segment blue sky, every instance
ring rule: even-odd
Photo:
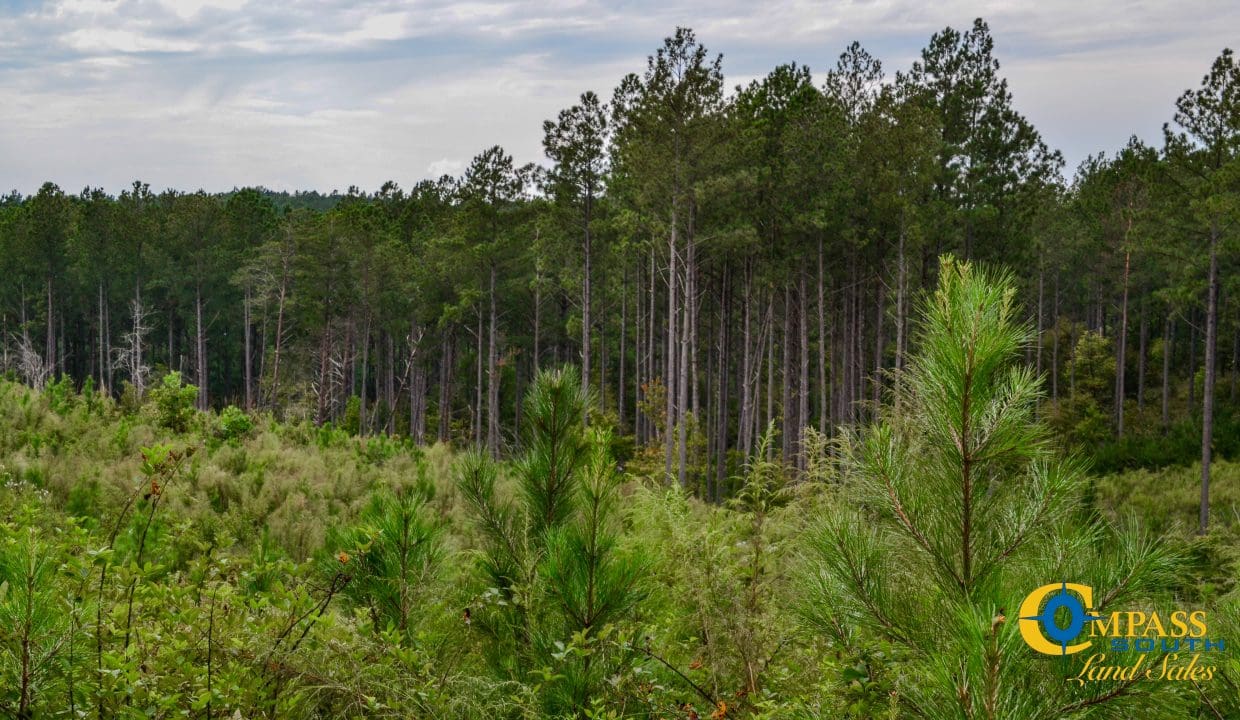
[[[988,19],[1016,104],[1074,167],[1087,153],[1118,148],[1133,134],[1155,141],[1178,93],[1196,84],[1223,46],[1240,42],[1240,3],[1217,0],[1069,0],[968,2],[909,0],[753,2],[722,0],[707,4],[667,0],[426,1],[358,0],[69,0],[0,2],[0,188],[31,192],[48,179],[75,193],[88,184],[116,192],[139,178],[158,188],[223,190],[253,183],[279,189],[375,189],[389,178],[406,187],[425,177],[457,172],[482,148],[499,142],[521,162],[541,160],[541,123],[588,89],[606,97],[622,75],[643,70],[645,59],[677,25],[689,25],[712,51],[722,53],[729,85],[745,83],[782,62],[799,61],[821,74],[853,39],[881,58],[888,73],[908,68],[933,32],[949,25],[965,30],[977,15]]]

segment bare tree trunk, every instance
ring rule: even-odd
[[[862,423],[866,417],[863,403],[865,398],[865,331],[866,327],[865,296],[864,285],[860,280],[860,274],[854,286],[855,299],[854,304],[854,314],[856,325],[854,336],[854,348],[855,358],[853,375],[855,386],[852,396],[854,400],[853,413],[854,423]]]
[[[535,376],[540,372],[540,366],[541,346],[540,342],[541,336],[542,281],[541,268],[541,260],[537,260],[536,265],[534,296],[533,346],[533,365]]]
[[[369,373],[369,353],[371,332],[370,331],[370,318],[366,317],[363,327],[363,333],[361,339],[361,371],[360,386],[358,393],[360,397],[359,406],[359,434],[364,436],[368,433],[367,420],[367,401]]]
[[[247,285],[245,289],[245,295],[243,301],[243,323],[244,343],[243,376],[245,409],[248,411],[252,410],[254,405],[252,368],[253,364],[252,337],[251,308],[251,296],[250,289]]]
[[[1187,413],[1190,417],[1193,415],[1196,396],[1195,377],[1196,373],[1197,351],[1197,347],[1196,343],[1197,339],[1197,326],[1194,322],[1195,318],[1194,313],[1190,313],[1188,322],[1190,335],[1189,336],[1188,388]]]
[[[781,342],[782,357],[781,366],[781,388],[782,434],[781,459],[785,463],[791,464],[795,462],[794,451],[797,430],[796,426],[797,418],[796,407],[793,402],[793,390],[792,381],[794,377],[793,337],[794,329],[792,324],[795,316],[791,304],[791,291],[789,282],[785,281],[783,292],[783,322]]]
[[[178,362],[174,341],[175,313],[174,308],[170,305],[167,311],[167,365],[170,370],[174,369],[179,372],[183,370],[182,363]]]
[[[100,390],[107,392],[109,385],[109,380],[107,370],[107,351],[105,346],[104,295],[103,283],[101,280],[98,284],[98,346],[97,350],[99,367],[98,371]]]
[[[623,269],[623,274],[621,296],[621,312],[619,344],[617,400],[618,408],[618,423],[621,429],[625,427],[625,402],[626,396],[625,389],[627,357],[626,352],[627,326],[627,315],[628,267],[626,262]]]
[[[1144,297],[1141,303],[1141,312],[1139,324],[1139,347],[1137,389],[1137,406],[1139,410],[1143,409],[1147,363],[1148,329],[1148,303]]]
[[[809,405],[810,394],[809,379],[810,366],[809,349],[808,317],[807,306],[809,301],[807,291],[806,274],[803,268],[799,279],[799,314],[798,320],[799,330],[799,378],[797,391],[798,401],[798,418],[796,440],[796,453],[798,474],[803,477],[807,466],[807,459],[805,443],[805,430],[809,425],[810,410]]]
[[[760,435],[765,433],[770,426],[774,418],[775,367],[774,350],[775,339],[774,320],[774,293],[770,291],[768,295],[767,318],[768,331],[767,344],[767,376],[765,421],[761,428],[756,428],[756,434]],[[773,444],[767,444],[766,460],[771,460],[774,450]]]
[[[451,388],[453,380],[454,354],[454,339],[453,328],[449,327],[444,330],[441,348],[439,382],[438,405],[437,409],[438,417],[437,440],[441,442],[448,442],[450,438],[451,418]]]
[[[1209,274],[1207,292],[1204,387],[1203,392],[1201,494],[1199,521],[1199,532],[1204,535],[1208,529],[1209,509],[1209,491],[1212,457],[1214,397],[1215,389],[1217,329],[1218,265],[1217,251],[1220,232],[1215,224],[1211,229]]]
[[[598,375],[598,400],[600,409],[605,409],[607,406],[607,354],[606,323],[604,320],[600,325],[596,334],[599,341],[599,346],[597,349],[598,360],[597,364],[599,368]]]
[[[665,451],[665,476],[670,479],[672,475],[672,465],[675,446],[674,433],[676,422],[676,391],[674,375],[676,368],[674,348],[678,339],[676,322],[678,310],[677,301],[677,214],[675,201],[673,202],[671,226],[669,237],[668,304],[668,329],[664,362],[665,368],[664,376],[666,385]]]
[[[199,383],[198,392],[198,406],[200,410],[206,410],[208,406],[208,376],[205,329],[203,323],[203,304],[200,282],[196,286],[195,305],[196,327],[195,347],[197,358],[197,378]]]
[[[54,379],[57,365],[55,334],[55,317],[52,281],[50,275],[46,278],[46,341],[44,358],[46,369],[46,373],[49,379]]]
[[[843,416],[844,380],[846,373],[843,361],[843,339],[847,322],[843,317],[847,303],[838,289],[834,294],[832,303],[833,307],[832,321],[829,332],[830,338],[830,387],[831,391],[829,428],[832,435],[843,425]]]
[[[133,328],[133,332],[135,336],[135,341],[132,348],[134,361],[131,367],[135,369],[143,369],[143,338],[146,328],[143,327],[143,317],[146,313],[142,312],[141,289],[140,282],[135,282],[135,290]],[[145,382],[140,382],[137,389],[140,398],[144,393]]]
[[[1161,391],[1161,418],[1164,431],[1169,428],[1170,369],[1173,346],[1174,326],[1170,308],[1164,322],[1163,347],[1163,359]]]
[[[743,342],[740,389],[741,393],[741,402],[739,414],[737,446],[740,450],[744,458],[748,459],[750,430],[752,426],[752,408],[753,396],[751,381],[753,360],[752,345],[752,260],[746,257],[744,265],[743,310]]]
[[[419,327],[416,320],[410,320],[410,354],[409,358],[410,370],[409,400],[410,404],[409,435],[417,445],[422,445],[425,441],[425,425],[427,376],[425,364],[420,355],[420,345],[425,331]]]
[[[284,323],[285,305],[288,289],[288,261],[284,260],[285,266],[278,295],[277,306],[277,314],[274,345],[272,383],[269,403],[274,405],[278,396],[280,363],[282,343],[284,335]]]
[[[686,280],[688,291],[686,297],[688,301],[689,363],[689,386],[690,398],[689,405],[698,428],[708,427],[702,424],[699,390],[699,370],[698,366],[699,356],[698,348],[699,316],[701,297],[698,287],[696,245],[694,238],[690,235],[688,246],[688,262],[686,266]],[[690,226],[692,230],[693,215],[690,215]]]
[[[319,366],[316,417],[316,424],[321,426],[326,419],[327,404],[326,400],[329,389],[329,368],[328,353],[330,345],[330,323],[326,317],[320,341],[319,356]]]
[[[818,266],[817,285],[818,333],[818,388],[819,392],[818,423],[818,431],[823,434],[827,433],[829,406],[829,389],[827,379],[827,368],[828,354],[826,322],[825,291],[825,266],[824,243],[820,232],[817,241],[817,262]]]
[[[488,417],[487,430],[487,447],[492,458],[498,458],[499,426],[499,379],[497,358],[497,316],[496,295],[497,269],[493,260],[490,269],[489,304],[488,359],[487,363],[488,373],[487,412]]]
[[[655,327],[657,312],[657,284],[658,278],[656,262],[655,242],[652,237],[649,255],[649,293],[647,306],[648,310],[646,340],[648,356],[646,362],[647,366],[646,377],[647,382],[651,383],[657,378],[656,371],[658,364],[657,354],[659,343]],[[655,416],[646,417],[647,440],[653,442],[656,438],[657,425]]]
[[[641,410],[641,389],[647,379],[644,357],[645,349],[645,291],[644,278],[641,263],[636,263],[637,276],[635,296],[636,310],[635,324],[634,375],[632,404],[633,408],[633,426],[634,436],[638,445],[643,445],[646,440],[645,430],[646,426],[644,414]]]
[[[896,347],[894,364],[897,374],[903,370],[906,346],[907,324],[907,264],[905,252],[906,232],[902,218],[899,235],[897,264],[896,333]],[[896,403],[900,403],[900,394],[896,393]]]
[[[395,376],[396,359],[395,354],[395,339],[392,333],[385,332],[387,344],[386,373],[385,393],[386,415],[384,426],[385,432],[390,435],[395,433],[396,427],[395,419],[397,410]]]
[[[589,386],[591,367],[591,343],[592,321],[591,311],[592,241],[589,224],[590,220],[589,201],[587,198],[586,207],[583,245],[584,259],[584,274],[582,286],[582,346],[581,351],[582,365],[581,380],[583,393]]]
[[[1124,426],[1124,411],[1126,352],[1126,344],[1128,332],[1128,290],[1130,267],[1130,252],[1126,252],[1123,277],[1121,311],[1119,326],[1116,330],[1117,340],[1117,354],[1114,399],[1114,413],[1117,437],[1123,438]]]
[[[684,297],[682,302],[683,316],[680,331],[680,358],[678,364],[677,395],[677,414],[678,482],[682,488],[687,487],[687,424],[685,420],[689,399],[689,372],[692,313],[693,297],[692,266],[693,238],[690,233],[686,237],[685,288]]]
[[[103,333],[104,357],[104,361],[106,369],[106,382],[104,386],[110,394],[114,384],[114,359],[112,355],[110,341],[111,336],[110,327],[110,308],[105,299],[103,306],[103,320],[104,328]]]
[[[1059,356],[1060,316],[1060,299],[1059,276],[1056,271],[1054,283],[1053,316],[1052,358],[1051,381],[1051,393],[1052,399],[1057,405],[1058,401]]]
[[[1044,315],[1044,271],[1041,259],[1039,259],[1038,278],[1038,293],[1036,319],[1036,359],[1035,366],[1036,372],[1040,375],[1042,371],[1043,341]]]
[[[716,401],[716,421],[718,426],[715,432],[717,455],[715,470],[715,478],[711,500],[717,502],[722,499],[722,489],[726,479],[728,438],[728,427],[729,351],[732,310],[732,285],[730,269],[725,267],[722,304],[722,317],[719,325],[718,368],[718,377]]]
[[[475,388],[475,402],[473,408],[473,441],[476,445],[480,445],[484,442],[482,421],[483,417],[484,389],[483,377],[484,359],[484,331],[482,306],[477,306],[476,349],[475,365],[476,369]]]
[[[880,403],[883,384],[884,323],[885,317],[885,298],[886,288],[880,277],[876,290],[875,325],[875,355],[873,364],[874,375],[871,381],[872,387],[872,412],[876,413]]]

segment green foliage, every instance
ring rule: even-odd
[[[254,428],[254,421],[246,412],[235,406],[229,405],[220,412],[216,422],[216,437],[227,442],[234,443],[250,435]]]
[[[1149,422],[1143,427],[1135,427],[1122,438],[1112,438],[1094,447],[1091,456],[1091,469],[1101,475],[1136,469],[1157,469],[1171,467],[1183,467],[1200,461],[1201,439],[1201,426],[1199,421],[1184,420],[1163,429],[1159,423]],[[1214,457],[1234,460],[1240,457],[1240,417],[1233,408],[1221,408],[1215,419]]]
[[[1080,463],[1056,455],[1046,429],[1034,419],[1041,391],[1034,373],[1016,361],[1031,333],[1016,321],[1011,281],[946,257],[941,266],[938,289],[925,306],[917,351],[906,374],[898,378],[899,411],[887,410],[879,423],[848,440],[840,507],[829,513],[812,536],[803,582],[806,620],[846,651],[858,654],[873,638],[892,643],[891,660],[903,668],[894,687],[907,710],[926,717],[957,717],[962,703],[999,718],[1065,717],[1089,710],[1091,716],[1134,717],[1150,707],[1147,696],[1104,695],[1094,688],[1066,683],[1025,648],[1015,623],[1006,620],[1004,608],[1016,608],[1030,589],[1069,577],[1091,585],[1109,604],[1166,592],[1183,563],[1167,546],[1133,532],[1090,521],[1078,511],[1082,477]]]
[[[361,410],[360,399],[357,395],[350,395],[347,401],[344,415],[340,422],[340,428],[349,435],[358,435],[360,431],[361,420],[360,415]]]
[[[346,595],[370,614],[377,634],[391,628],[403,633],[409,633],[417,609],[422,606],[443,560],[442,528],[426,509],[426,488],[404,487],[396,491],[376,494],[359,516],[357,525],[328,542],[329,551],[324,562],[329,569],[325,574],[329,578],[344,567],[353,578],[346,589]]]
[[[1066,398],[1050,408],[1049,422],[1062,436],[1083,447],[1094,447],[1111,438],[1113,421],[1110,412],[1114,388],[1115,356],[1111,341],[1097,333],[1086,331],[1079,336],[1068,361],[1071,384]]]
[[[195,404],[198,394],[198,387],[184,383],[179,372],[171,372],[164,376],[159,385],[152,390],[150,399],[160,426],[178,433],[187,432],[195,415]]]
[[[485,589],[471,607],[470,619],[485,639],[488,661],[501,680],[533,681],[547,714],[586,713],[610,689],[606,680],[631,669],[637,655],[621,638],[645,593],[641,584],[646,562],[640,554],[620,548],[620,517],[616,506],[618,479],[610,452],[611,440],[604,431],[587,431],[585,422],[589,401],[573,368],[542,372],[527,399],[528,426],[523,457],[516,465],[516,503],[505,501],[497,493],[498,472],[493,462],[479,451],[465,455],[458,468],[458,488],[470,506],[480,538],[478,565]]]

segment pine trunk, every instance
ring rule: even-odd
[[[492,261],[490,271],[489,298],[489,314],[487,376],[487,447],[492,458],[498,458],[499,430],[499,389],[500,381],[498,372],[497,339],[497,267]]]
[[[195,349],[197,358],[198,400],[198,406],[200,410],[206,410],[208,403],[208,384],[205,329],[203,323],[203,304],[201,288],[201,283],[196,286],[195,305],[196,326]]]
[[[1209,272],[1207,294],[1204,383],[1202,400],[1201,483],[1201,494],[1199,518],[1199,532],[1204,535],[1208,529],[1209,509],[1209,492],[1212,458],[1213,420],[1216,360],[1217,330],[1217,301],[1219,285],[1218,272],[1218,252],[1219,232],[1216,225],[1211,230]]]
[[[1169,427],[1170,366],[1172,357],[1174,326],[1171,311],[1169,310],[1164,322],[1163,346],[1162,351],[1163,355],[1161,391],[1161,420],[1165,432]]]
[[[676,369],[674,348],[677,341],[677,272],[677,215],[675,203],[673,204],[669,245],[668,296],[668,326],[664,357],[664,378],[666,386],[666,408],[664,433],[665,455],[665,476],[670,479],[672,475],[672,466],[675,447],[674,430],[676,423],[676,384],[673,376]]]
[[[1125,257],[1122,292],[1121,312],[1119,326],[1116,331],[1117,339],[1117,350],[1114,403],[1114,413],[1117,437],[1122,438],[1124,431],[1124,411],[1126,352],[1126,345],[1128,330],[1128,290],[1130,266],[1130,252],[1126,252]]]
[[[248,285],[245,289],[245,295],[243,301],[243,328],[244,348],[243,368],[244,398],[245,408],[248,412],[254,408],[252,369],[253,365],[252,332],[251,313],[251,299],[250,290]]]
[[[450,327],[445,329],[442,338],[439,368],[439,387],[437,409],[437,441],[444,443],[450,441],[451,419],[451,405],[454,359],[454,329]]]
[[[1137,404],[1138,410],[1143,409],[1147,366],[1148,342],[1148,312],[1147,303],[1144,298],[1141,303],[1141,311],[1139,325],[1139,340],[1137,378]]]

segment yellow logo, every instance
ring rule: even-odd
[[[1026,597],[1020,606],[1019,619],[1019,629],[1024,640],[1035,651],[1050,655],[1069,655],[1085,650],[1092,644],[1088,641],[1072,643],[1082,632],[1086,623],[1101,619],[1087,613],[1093,608],[1093,591],[1091,587],[1081,584],[1061,582],[1048,584],[1037,588]],[[1061,625],[1055,616],[1061,611],[1066,611],[1066,624]]]

